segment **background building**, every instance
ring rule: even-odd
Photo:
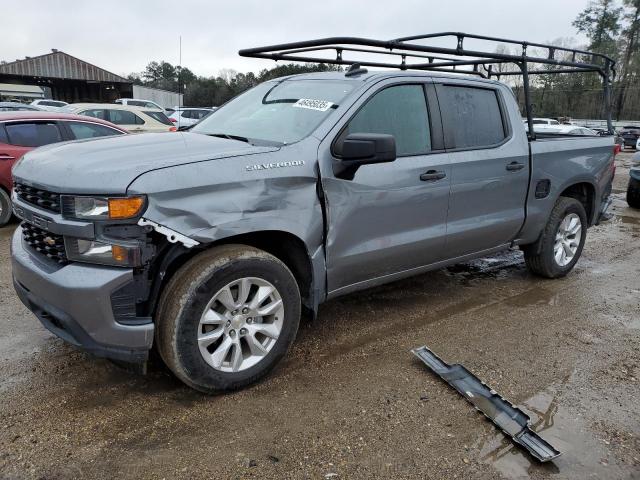
[[[51,53],[35,57],[30,57],[12,62],[0,62],[0,98],[7,100],[30,101],[36,98],[51,98],[71,103],[85,102],[110,103],[119,98],[142,98],[156,101],[165,107],[182,104],[177,93],[154,89],[138,90],[134,96],[134,84],[127,79],[53,48]],[[146,95],[141,97],[135,95]]]

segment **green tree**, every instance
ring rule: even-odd
[[[581,33],[586,34],[590,41],[589,48],[591,51],[617,57],[617,43],[616,39],[621,29],[621,22],[622,8],[617,6],[615,0],[592,0],[589,4],[586,9],[582,11],[574,21],[572,25]]]
[[[621,73],[618,86],[616,106],[616,117],[619,119],[623,111],[628,90],[632,83],[632,78],[637,77],[638,67],[637,55],[638,51],[638,37],[640,33],[640,0],[624,0],[625,11],[624,18],[626,24],[622,31],[622,38],[623,52],[619,69]]]

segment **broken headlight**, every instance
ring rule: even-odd
[[[92,220],[119,220],[128,219],[136,217],[141,213],[145,203],[145,198],[141,196],[119,197],[103,197],[62,195],[63,212],[65,217]]]
[[[128,267],[135,267],[141,265],[141,249],[137,246],[112,244],[93,240],[89,240],[69,237],[65,237],[65,248],[68,260],[74,261],[106,265]]]

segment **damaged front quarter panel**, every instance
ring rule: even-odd
[[[137,177],[128,188],[128,194],[145,194],[148,199],[148,206],[142,221],[167,237],[170,242],[179,241],[188,248],[205,245],[240,235],[257,234],[263,231],[283,232],[302,241],[312,267],[314,295],[323,295],[325,286],[324,271],[323,232],[324,227],[322,209],[317,192],[317,155],[318,141],[311,136],[302,141],[273,151],[258,154],[219,158],[154,170]],[[254,165],[266,166],[270,168],[247,168]]]

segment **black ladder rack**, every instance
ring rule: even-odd
[[[613,59],[605,55],[578,49],[457,32],[444,32],[404,37],[391,40],[379,40],[355,37],[333,37],[239,50],[241,56],[267,59],[345,65],[358,64],[362,66],[470,74],[486,78],[521,75],[523,79],[523,85],[530,140],[536,139],[533,125],[529,75],[596,72],[602,79],[605,112],[609,133],[613,133],[611,110],[611,92],[615,71],[615,63]],[[520,55],[467,49],[464,45],[466,39],[479,40],[497,46],[501,44],[520,46]],[[434,40],[440,42],[455,41],[455,47],[446,47],[416,43]],[[507,63],[518,65],[520,71],[500,71],[495,67]],[[375,54],[384,56],[389,61],[373,61],[362,58],[362,54]],[[544,49],[545,56],[533,56],[527,53],[528,48]],[[352,55],[356,58],[344,58]]]

